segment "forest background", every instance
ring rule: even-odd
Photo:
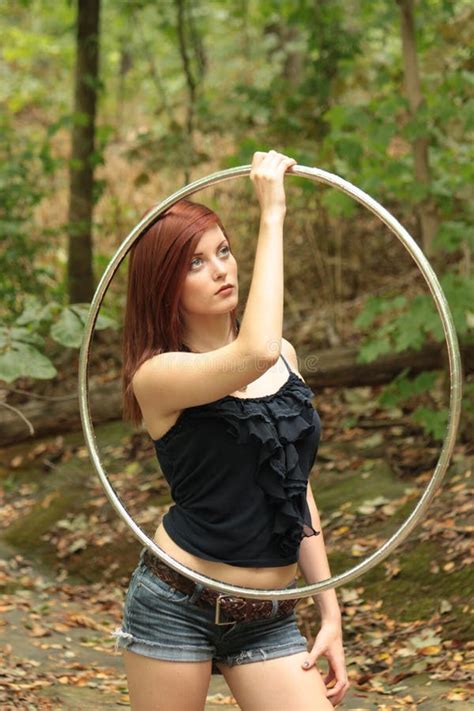
[[[350,608],[363,596],[370,609],[377,604],[398,624],[429,626],[431,637],[414,644],[418,674],[431,672],[452,683],[447,693],[466,699],[465,658],[458,648],[468,636],[469,545],[468,482],[472,467],[472,427],[474,423],[474,281],[472,275],[472,132],[474,124],[473,8],[467,0],[332,1],[114,0],[44,3],[37,0],[6,0],[0,7],[2,85],[0,91],[0,348],[3,541],[26,556],[34,555],[64,580],[95,580],[98,546],[109,581],[125,581],[136,556],[137,542],[125,532],[107,503],[90,468],[80,429],[77,400],[78,351],[90,301],[108,260],[145,211],[186,183],[217,170],[250,163],[253,151],[274,149],[349,180],[385,206],[407,228],[429,258],[447,296],[460,341],[465,374],[463,412],[456,451],[445,484],[415,539],[358,586],[343,589],[348,628],[356,623]],[[333,570],[338,573],[378,546],[411,511],[435,465],[448,420],[449,377],[441,322],[422,277],[401,244],[375,217],[341,193],[303,179],[287,177],[288,212],[285,224],[285,335],[297,349],[301,373],[314,391],[325,429],[319,467],[314,477],[316,500],[321,503]],[[112,481],[141,526],[151,529],[171,502],[143,432],[132,431],[120,418],[121,325],[126,291],[126,258],[107,293],[95,333],[90,376],[92,412]],[[251,277],[259,212],[250,181],[240,179],[194,196],[217,211],[230,233],[239,268],[242,315]],[[396,656],[371,660],[358,629],[353,632],[353,677],[362,689],[388,681]],[[9,566],[6,583],[18,590],[17,571]],[[311,637],[314,610],[308,608],[307,631]],[[137,490],[137,471],[145,477]]]

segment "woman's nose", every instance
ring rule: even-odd
[[[217,262],[214,267],[214,274],[217,275],[221,275],[226,273],[227,269],[225,265],[221,262]]]

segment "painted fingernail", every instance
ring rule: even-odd
[[[305,661],[303,665],[305,668],[309,667],[309,661]]]

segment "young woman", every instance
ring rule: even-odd
[[[217,215],[204,206],[183,199],[157,220],[131,248],[124,336],[124,415],[137,424],[143,422],[155,445],[157,456],[174,501],[153,538],[168,555],[209,578],[244,587],[275,589],[296,587],[298,565],[308,585],[330,576],[318,512],[308,480],[319,443],[320,422],[311,400],[314,394],[300,376],[294,347],[282,337],[283,307],[283,225],[286,212],[284,174],[296,161],[272,150],[253,154],[251,177],[260,206],[261,216],[252,281],[242,322],[237,322],[238,272],[228,236]],[[144,547],[126,593],[123,626],[113,633],[123,653],[133,711],[203,711],[212,673],[222,673],[243,711],[326,711],[341,701],[348,687],[342,640],[340,611],[334,589],[316,596],[321,613],[321,627],[311,651],[296,624],[296,600],[259,600],[223,595],[183,577]],[[324,682],[315,664],[321,654],[329,660],[329,672]]]

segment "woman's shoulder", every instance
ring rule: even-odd
[[[135,395],[137,395],[137,390],[139,391],[147,384],[152,368],[153,361],[157,362],[156,361],[156,356],[152,356],[141,363],[136,369],[131,379],[131,384],[134,391]]]
[[[298,359],[296,351],[294,347],[290,341],[282,337],[282,346],[281,350],[283,357],[287,360],[291,367],[294,372],[302,379],[303,379],[299,372],[299,368]]]

